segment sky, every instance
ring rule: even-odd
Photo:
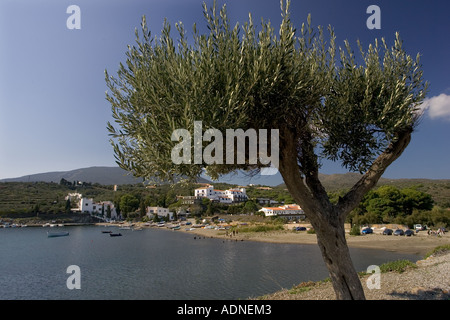
[[[194,22],[201,33],[206,31],[201,0],[69,0],[27,0],[0,0],[0,179],[52,171],[63,171],[94,166],[116,166],[106,126],[108,121],[112,121],[111,108],[105,97],[106,85],[104,77],[105,69],[114,76],[120,63],[126,62],[127,45],[134,45],[134,29],[140,27],[141,17],[145,14],[151,34],[159,36],[165,17],[172,26],[179,21],[183,22],[189,38]],[[383,177],[390,178],[415,178],[450,179],[450,21],[448,17],[450,2],[438,0],[419,1],[333,0],[293,0],[291,4],[291,18],[298,30],[310,12],[313,25],[333,26],[337,37],[337,44],[342,46],[346,38],[355,49],[358,38],[365,47],[375,39],[385,37],[389,45],[393,43],[395,32],[399,32],[407,52],[413,56],[420,52],[425,78],[430,84],[429,91],[423,106],[424,116],[409,145],[401,157],[388,168]],[[276,0],[220,0],[218,6],[226,2],[230,23],[244,25],[250,11],[256,24],[263,18],[278,27],[281,20],[280,2]],[[369,29],[366,22],[374,12],[366,12],[369,5],[377,5],[380,10],[380,29]],[[338,164],[324,162],[321,172],[328,174],[348,172]],[[253,179],[250,183],[268,183],[280,179],[279,175],[265,179]],[[67,9],[74,4],[80,9],[78,19],[73,20],[75,12]],[[75,22],[79,22],[79,29],[73,28]],[[207,0],[206,5],[211,6],[213,1]]]

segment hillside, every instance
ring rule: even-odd
[[[430,194],[433,198],[436,204],[443,207],[450,207],[450,179],[395,179],[381,178],[376,186],[379,187],[385,185],[390,185],[402,189],[402,188],[415,187],[420,191]],[[349,189],[360,179],[361,175],[356,173],[347,173],[345,174],[334,174],[328,175],[324,174],[320,174],[319,177],[326,190],[329,192],[336,192]],[[286,185],[282,184],[278,186],[285,188]]]
[[[133,176],[128,172],[118,167],[91,167],[87,168],[82,168],[70,171],[52,172],[34,174],[21,177],[0,180],[0,182],[52,182],[59,183],[62,178],[70,182],[79,181],[90,183],[97,183],[103,185],[113,185],[134,184],[142,182],[142,178],[137,178]],[[199,177],[198,182],[205,183],[210,182],[205,179]]]

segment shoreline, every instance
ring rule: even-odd
[[[352,236],[346,233],[346,240],[349,248],[362,248],[384,250],[384,251],[418,255],[423,256],[431,250],[438,246],[450,244],[450,235],[447,233],[439,237],[435,235],[429,235],[424,231],[417,233],[409,237],[404,236],[382,235],[378,229],[373,234],[369,234],[357,236]],[[234,234],[229,230],[219,230],[201,227],[181,226],[179,230],[173,230],[166,226],[162,227],[158,227],[154,224],[147,225],[142,222],[131,223],[136,227],[143,228],[155,228],[186,233],[190,233],[195,237],[217,238],[229,241],[249,241],[275,243],[298,244],[306,244],[317,245],[317,238],[315,234],[309,234],[304,231],[297,231],[287,230],[293,225],[285,225],[285,230],[261,232],[239,232],[239,227]],[[130,225],[129,223],[83,222],[54,222],[56,225],[60,223],[64,226],[113,226],[120,227]],[[45,223],[29,223],[26,227],[43,227]],[[46,225],[48,228],[49,224],[47,221]]]
[[[428,252],[436,247],[441,245],[450,244],[450,238],[447,234],[441,237],[433,236],[429,236],[426,234],[408,237],[404,236],[388,236],[377,234],[372,234],[357,236],[351,236],[346,233],[346,238],[349,248],[358,248],[375,249],[408,254],[415,254],[423,256]],[[190,232],[200,236],[225,239],[235,241],[250,241],[276,243],[301,244],[306,244],[317,245],[317,238],[315,234],[306,234],[306,232],[278,231],[254,233],[240,233],[231,237],[217,233],[216,230],[200,229],[191,231],[179,230],[183,232]]]
[[[377,233],[356,236],[352,236],[346,233],[346,238],[349,248],[358,248],[375,249],[401,253],[418,255],[422,257],[437,246],[450,244],[450,236],[448,233],[441,236],[429,235],[425,232],[421,232],[409,237],[404,236],[384,235]],[[231,241],[249,241],[275,243],[298,244],[304,244],[317,245],[317,238],[315,234],[308,234],[304,231],[295,232],[290,230],[286,230],[263,232],[235,232],[234,234],[228,230],[222,230],[210,229],[202,227],[192,228],[188,226],[183,226],[178,230],[173,230],[167,226],[163,227],[158,227],[154,225],[145,226],[144,223],[138,222],[133,225],[140,228],[156,228],[171,231],[189,233],[196,237],[215,238]],[[107,223],[98,223],[95,225],[110,226],[114,225]],[[125,224],[114,224],[117,226],[122,226]]]

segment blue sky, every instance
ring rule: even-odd
[[[45,0],[39,1],[1,0],[0,8],[0,179],[50,171],[61,171],[93,166],[114,166],[115,162],[106,127],[107,121],[111,121],[111,109],[105,97],[104,69],[114,75],[120,62],[124,62],[127,45],[134,45],[134,29],[140,26],[141,16],[146,15],[150,30],[159,36],[165,16],[172,25],[181,20],[189,34],[194,23],[203,31],[205,26],[202,11],[202,0],[145,1],[141,0]],[[311,12],[313,25],[334,26],[339,46],[347,38],[356,50],[357,38],[366,46],[376,38],[385,37],[391,45],[395,32],[399,31],[407,52],[413,55],[420,51],[425,78],[430,84],[424,117],[406,151],[386,172],[384,178],[450,178],[449,158],[450,118],[450,21],[448,17],[450,2],[434,0],[424,1],[304,0],[292,0],[291,17],[298,29]],[[263,17],[277,27],[281,19],[279,0],[226,0],[229,17],[232,23],[247,21],[250,11],[256,23]],[[381,8],[381,29],[368,30],[366,8],[373,3]],[[66,23],[71,14],[65,12],[70,5],[78,5],[81,10],[81,29],[68,30]],[[324,163],[322,171],[329,174],[346,172],[338,164]],[[274,181],[259,179],[250,182],[261,183]]]

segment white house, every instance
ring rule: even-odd
[[[290,220],[295,219],[304,219],[305,217],[304,211],[302,210],[300,206],[295,204],[290,204],[292,205],[285,205],[277,207],[264,207],[258,211],[262,211],[265,215],[266,216],[273,216],[286,218]]]
[[[205,197],[213,201],[217,201],[222,203],[226,203],[230,204],[233,203],[246,201],[248,199],[245,188],[239,188],[224,190],[214,189],[214,185],[210,185],[196,189],[195,190],[195,197],[203,198]]]
[[[166,217],[168,216],[170,220],[173,220],[173,212],[169,211],[169,209],[168,208],[158,207],[147,207],[146,214],[150,219],[153,219],[156,214],[159,217]]]
[[[117,220],[119,218],[113,202],[109,201],[104,201],[97,203],[91,198],[87,198],[83,197],[81,193],[70,193],[66,196],[66,200],[70,199],[71,202],[76,203],[72,211],[86,213],[95,214],[100,215],[103,211],[103,215],[105,219]],[[108,218],[107,216],[108,206],[110,211],[110,217]]]

